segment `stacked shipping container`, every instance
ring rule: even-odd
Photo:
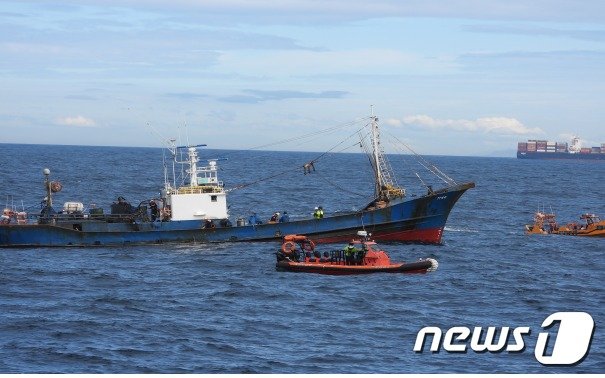
[[[568,146],[569,145],[565,142],[557,142],[556,145],[556,152],[567,152]]]
[[[546,148],[546,152],[551,153],[557,152],[556,151],[556,142],[547,142]]]

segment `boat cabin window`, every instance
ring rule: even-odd
[[[201,172],[200,172],[197,178],[198,184],[199,185],[213,184],[217,183],[217,172],[213,171],[203,171]]]
[[[211,198],[211,202],[217,202],[217,197],[216,195],[212,195]]]

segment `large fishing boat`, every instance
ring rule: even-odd
[[[188,242],[199,243],[279,240],[286,234],[304,234],[315,242],[339,242],[349,240],[361,229],[371,233],[375,241],[388,241],[440,244],[445,224],[453,206],[466,190],[475,186],[472,182],[459,184],[425,161],[426,165],[446,183],[445,187],[435,190],[428,184],[426,194],[408,197],[405,190],[394,183],[391,169],[380,143],[378,118],[372,115],[367,124],[369,137],[361,142],[370,158],[375,180],[374,200],[358,210],[329,216],[259,224],[239,218],[231,222],[228,212],[227,195],[229,191],[218,178],[218,160],[209,160],[207,165],[201,167],[197,148],[203,145],[177,147],[174,139],[168,148],[172,155],[174,164],[182,164],[187,167],[184,179],[177,185],[175,179],[169,180],[168,170],[165,165],[165,182],[159,197],[146,200],[135,207],[120,197],[107,215],[101,208],[85,208],[81,202],[66,202],[57,212],[54,197],[61,189],[61,183],[51,180],[50,170],[44,169],[46,194],[39,214],[29,215],[8,207],[0,220],[0,247],[87,246],[154,244],[173,242]],[[302,165],[306,173],[311,173],[315,168],[313,160]]]

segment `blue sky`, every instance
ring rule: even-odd
[[[224,0],[220,1],[160,0],[135,0],[26,1],[0,1],[0,142],[132,146],[162,146],[157,133],[166,138],[188,134],[189,140],[216,148],[244,149],[293,136],[313,132],[367,116],[372,103],[385,131],[413,145],[420,153],[454,155],[512,154],[518,141],[533,138],[564,141],[577,132],[588,145],[597,145],[605,141],[605,1],[433,1],[348,0],[308,1]],[[293,144],[273,147],[288,150],[326,150],[349,134],[329,135],[308,145]]]

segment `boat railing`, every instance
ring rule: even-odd
[[[305,260],[312,262],[323,262],[335,264],[350,265],[361,265],[365,257],[366,251],[362,250],[358,250],[351,254],[347,254],[345,250],[340,249],[338,250],[334,250],[326,251],[322,254],[318,252],[313,253],[307,252],[305,256]]]

